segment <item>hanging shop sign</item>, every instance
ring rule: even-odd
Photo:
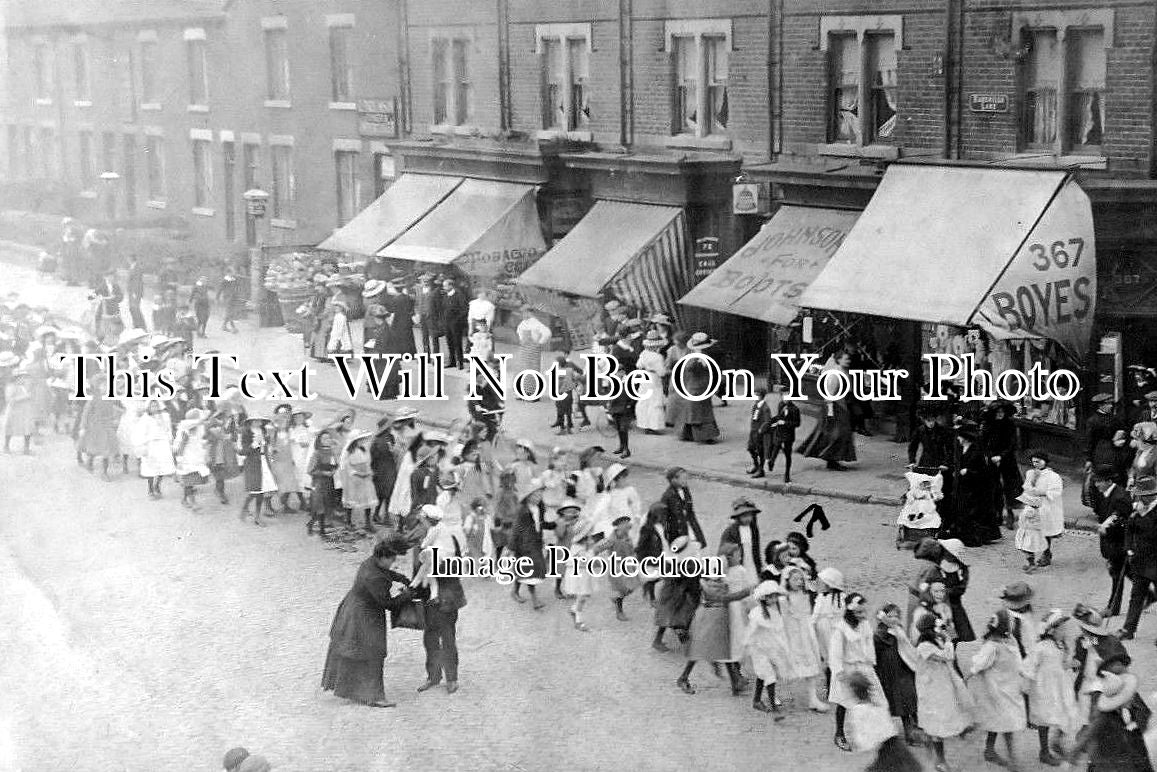
[[[738,182],[733,184],[733,214],[740,215],[754,215],[765,214],[769,212],[769,198],[766,184],[758,182]]]
[[[382,99],[362,99],[357,101],[359,134],[366,137],[396,138],[398,134],[397,115],[397,100],[392,97]]]

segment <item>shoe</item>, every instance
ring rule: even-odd
[[[1042,750],[1038,757],[1040,762],[1048,766],[1060,766],[1061,761],[1054,756],[1049,750]]]
[[[546,604],[542,602],[537,602],[533,604],[533,609],[536,611],[540,610],[546,607]]]
[[[521,604],[526,602],[526,599],[521,596],[517,591],[511,593],[512,599]]]
[[[765,703],[761,701],[759,702],[752,702],[752,708],[760,712],[767,713],[771,713],[773,709]]]
[[[694,687],[686,680],[681,678],[676,681],[676,685],[686,694],[692,695],[696,693]]]
[[[1037,572],[1038,566],[1032,564],[1028,564],[1022,568],[1022,571],[1027,574],[1031,574]]]
[[[369,703],[369,707],[378,708],[391,708],[396,707],[396,703],[390,701],[381,700]]]
[[[1008,767],[1007,763],[994,749],[985,749],[983,758],[986,762],[1001,767]]]
[[[1135,633],[1130,630],[1122,629],[1115,634],[1118,640],[1122,641],[1126,641],[1134,639]]]
[[[1051,550],[1046,550],[1042,555],[1040,559],[1036,562],[1039,567],[1045,567],[1051,565],[1052,561],[1052,555]]]
[[[629,621],[628,617],[625,614],[622,610],[616,610],[616,619],[621,622]]]
[[[766,474],[762,471],[757,471],[751,475],[752,479],[766,478]]]
[[[617,449],[611,452],[615,455],[620,455],[624,453],[624,449],[620,448]]]
[[[421,693],[433,688],[440,684],[440,680],[438,681],[432,681],[428,680],[417,688],[417,692]]]
[[[813,695],[809,703],[809,710],[818,713],[825,713],[829,712],[830,708],[829,704],[822,702],[819,698]]]
[[[652,649],[660,653],[667,653],[671,650],[666,644],[661,641],[652,643]]]
[[[793,483],[789,477],[785,477],[783,481],[784,485],[789,485]]]
[[[620,455],[622,459],[626,459],[630,457],[631,457],[632,453],[629,449],[628,450],[624,450]]]
[[[836,735],[834,739],[834,743],[836,747],[845,752],[851,752],[852,750],[851,746],[847,739],[842,735]]]
[[[838,462],[834,461],[829,461],[826,465],[826,469],[833,471],[847,471],[848,467]]]
[[[753,475],[762,470],[759,469],[754,467],[745,470],[745,474],[749,475]]]
[[[555,598],[558,600],[565,600],[566,596],[560,589],[556,588],[554,592]]]
[[[585,632],[591,632],[591,628],[584,622],[576,621],[574,625],[575,629]]]
[[[448,681],[446,685],[446,690],[448,694],[454,694],[459,690],[459,686],[457,681]]]
[[[934,768],[936,772],[956,772],[945,762],[941,763],[937,763]]]

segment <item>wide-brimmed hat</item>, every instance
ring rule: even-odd
[[[622,304],[619,300],[611,299],[604,304],[604,309],[608,311],[613,311],[622,308]]]
[[[531,440],[523,438],[524,439],[517,439],[514,446],[524,448],[532,453],[536,453],[536,449],[534,444]]]
[[[651,350],[656,350],[662,348],[667,342],[665,338],[655,330],[651,330],[647,334],[643,341],[644,348]]]
[[[34,333],[34,337],[38,339],[48,334],[59,335],[59,330],[55,325],[46,324],[38,327]]]
[[[308,420],[313,417],[313,413],[310,411],[298,408],[299,409],[293,409],[291,413],[291,417],[295,417],[299,415],[304,415],[307,421]]]
[[[399,422],[418,419],[420,417],[420,413],[416,408],[405,406],[398,410],[394,417],[394,422]]]
[[[625,473],[629,471],[627,467],[620,463],[612,463],[602,472],[602,479],[605,486]]]
[[[1152,496],[1157,495],[1157,478],[1150,476],[1136,478],[1129,491],[1134,497]]]
[[[363,288],[362,295],[365,298],[370,298],[380,294],[386,289],[386,284],[384,280],[372,279],[366,282]]]
[[[422,437],[424,442],[429,443],[438,443],[448,445],[453,441],[452,437],[444,432],[434,429],[423,431]]]
[[[1025,493],[1021,493],[1015,500],[1028,506],[1033,508],[1037,508],[1041,507],[1044,501],[1043,497]]]
[[[594,533],[596,526],[593,520],[586,518],[581,518],[575,524],[572,536],[573,541],[578,542],[590,536]]]
[[[19,356],[10,351],[0,352],[0,367],[11,367],[17,365],[21,360]]]
[[[620,323],[623,328],[633,329],[644,326],[644,320],[637,318],[629,318]]]
[[[1101,677],[1101,692],[1096,704],[1098,712],[1110,712],[1120,709],[1133,700],[1137,693],[1137,678],[1132,674],[1127,672],[1122,674],[1104,673]]]
[[[764,598],[774,595],[785,595],[786,593],[777,581],[766,580],[759,583],[754,589],[751,594],[751,599],[758,602]]]
[[[762,511],[747,497],[741,496],[732,501],[732,509],[731,518],[737,518],[745,514],[758,514]]]
[[[1039,634],[1043,635],[1068,621],[1071,618],[1059,609],[1051,609],[1042,619],[1042,623]]]
[[[207,417],[208,412],[199,408],[192,408],[186,411],[184,418],[189,421],[200,421]]]
[[[264,425],[271,423],[270,419],[262,416],[250,415],[245,418],[245,423],[260,423]]]
[[[1110,631],[1106,625],[1103,616],[1097,611],[1083,604],[1077,604],[1073,610],[1071,616],[1083,630],[1091,634],[1099,636],[1105,636],[1110,634]]]
[[[963,559],[965,548],[964,543],[959,539],[951,538],[953,539],[945,539],[937,540],[943,551],[947,553],[952,557],[954,561],[963,565],[968,565]]]
[[[1114,396],[1107,393],[1098,393],[1091,398],[1091,402],[1096,403],[1110,403],[1115,401]]]
[[[817,578],[832,589],[842,591],[845,589],[844,584],[844,576],[839,570],[833,567],[826,567],[818,572]]]
[[[118,337],[117,345],[122,346],[139,342],[148,338],[149,334],[147,331],[139,328],[131,328],[122,331]]]
[[[710,338],[706,333],[700,332],[696,332],[687,340],[686,347],[692,351],[702,351],[715,345],[717,341]]]
[[[663,313],[659,313],[652,316],[648,321],[653,324],[661,324],[671,326],[672,322],[669,316]]]
[[[581,503],[575,499],[571,498],[566,498],[556,508],[556,512],[558,513],[563,517],[568,517],[568,515],[562,515],[560,514],[565,510],[572,509],[576,509],[581,511],[582,507]]]
[[[1022,608],[1027,605],[1034,595],[1032,588],[1027,584],[1023,582],[1017,582],[1004,586],[999,597],[1008,604],[1012,609]]]
[[[449,469],[441,472],[438,479],[438,487],[444,490],[458,489],[461,485],[462,481],[460,476],[454,469]]]
[[[347,450],[357,443],[373,437],[371,432],[364,430],[357,430],[350,435],[345,444]]]

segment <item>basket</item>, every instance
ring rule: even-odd
[[[306,287],[302,289],[282,289],[277,292],[277,297],[286,330],[291,333],[301,333],[305,331],[305,322],[297,313],[297,309],[311,297],[312,291]]]

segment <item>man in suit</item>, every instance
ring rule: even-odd
[[[751,412],[747,449],[753,465],[746,472],[754,478],[765,478],[764,466],[770,441],[772,414],[769,393],[766,389],[760,388],[755,391],[757,399]]]
[[[1095,513],[1099,524],[1100,550],[1107,563],[1111,581],[1111,591],[1108,604],[1102,613],[1105,617],[1116,616],[1120,611],[1123,594],[1126,565],[1126,526],[1132,511],[1132,501],[1128,493],[1118,484],[1114,468],[1107,466],[1099,466],[1093,472],[1093,483],[1099,494],[1096,503]]]
[[[463,292],[458,288],[453,280],[448,279],[443,282],[441,306],[441,320],[440,327],[446,338],[449,357],[448,366],[464,369],[463,345],[467,334],[467,322],[469,302]]]
[[[666,507],[667,513],[664,530],[668,543],[682,535],[692,535],[700,545],[706,546],[706,540],[701,526],[695,513],[691,494],[688,487],[689,475],[683,467],[673,467],[667,470],[666,475],[669,485],[661,497],[662,504]]]
[[[1117,635],[1120,640],[1129,640],[1134,637],[1141,613],[1149,601],[1153,589],[1157,581],[1157,478],[1147,476],[1136,479],[1132,491],[1134,499],[1133,510],[1125,526],[1125,545],[1127,565],[1127,574],[1132,583],[1128,609],[1124,625]]]
[[[110,270],[105,273],[102,281],[96,286],[94,294],[100,301],[97,309],[95,326],[98,338],[102,338],[109,333],[109,328],[116,328],[121,324],[120,305],[124,298],[124,292],[116,280],[116,271]]]
[[[769,446],[766,452],[768,472],[772,472],[778,455],[782,451],[784,458],[784,484],[791,484],[792,453],[796,438],[796,432],[802,420],[799,409],[794,402],[783,399],[784,385],[777,384],[772,387],[772,397],[778,397],[779,403],[772,417],[770,434],[768,435]]]
[[[758,576],[762,568],[763,553],[760,542],[760,536],[756,518],[760,511],[749,498],[742,496],[734,500],[732,506],[732,523],[723,532],[720,539],[720,554],[724,545],[737,544],[741,550],[741,564],[748,568],[752,576]]]
[[[422,345],[425,353],[440,353],[439,332],[438,328],[441,309],[442,291],[434,283],[432,274],[426,272],[420,276],[418,285],[415,290],[414,303],[422,338]]]

